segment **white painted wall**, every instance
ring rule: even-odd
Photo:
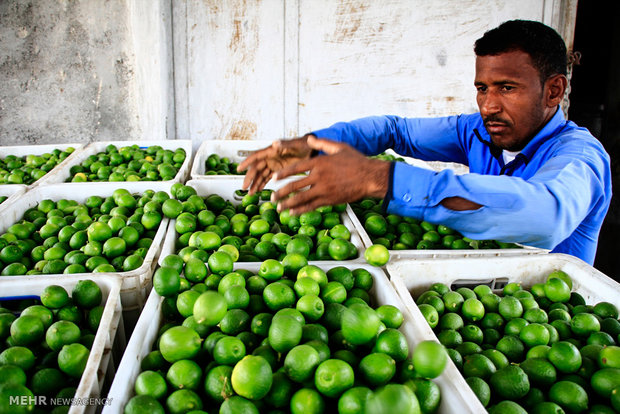
[[[270,139],[295,136],[337,121],[384,113],[412,116],[430,116],[474,111],[472,42],[487,30],[510,18],[538,19],[558,29],[571,44],[577,0],[129,0],[125,1],[87,0],[0,0],[0,145],[115,140],[165,139],[192,139],[196,148],[205,139]]]
[[[187,21],[186,25],[174,25],[174,42],[177,132],[179,137],[191,138],[196,146],[205,139],[269,139],[294,136],[341,121],[375,114],[394,114],[406,116],[432,116],[476,112],[473,84],[474,66],[473,42],[485,32],[506,20],[518,18],[542,21],[559,30],[571,45],[576,0],[469,0],[451,1],[405,0],[189,0],[185,2],[173,2],[174,22]]]

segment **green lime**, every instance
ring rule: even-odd
[[[482,378],[474,377],[465,378],[467,383],[484,407],[488,406],[491,397],[491,393],[490,388],[487,382],[485,382]]]
[[[389,414],[392,413],[403,413],[420,414],[421,410],[418,400],[411,388],[400,384],[388,384],[376,390],[370,397],[366,405],[365,413]]]
[[[460,312],[462,306],[464,302],[463,296],[459,293],[455,291],[450,291],[441,296],[444,302],[446,310],[450,312]]]
[[[168,390],[166,381],[160,373],[151,370],[147,370],[140,373],[136,379],[134,386],[134,389],[137,395],[146,395],[158,400],[166,396]]]
[[[374,244],[366,249],[364,253],[364,257],[367,263],[373,266],[381,267],[387,264],[389,260],[389,250],[384,246],[380,244]]]
[[[413,391],[420,405],[421,413],[433,413],[437,411],[441,402],[441,392],[439,386],[432,381],[427,379],[414,378],[406,381],[404,384]]]
[[[207,395],[217,402],[220,403],[226,399],[232,397],[234,394],[231,383],[231,377],[233,369],[231,366],[225,365],[220,365],[214,367],[208,371],[204,384],[204,388]]]
[[[327,359],[318,366],[315,373],[314,382],[317,389],[320,393],[328,397],[335,397],[339,396],[345,391],[353,386],[354,382],[354,372],[350,365],[341,360],[335,359]]]
[[[485,313],[485,309],[483,303],[479,300],[474,298],[470,298],[465,300],[462,306],[461,311],[464,317],[470,321],[475,322],[480,320],[484,317]]]
[[[297,301],[296,308],[298,310],[302,313],[307,321],[314,322],[320,319],[324,312],[324,303],[318,296],[314,295],[304,295]]]
[[[528,358],[520,364],[520,366],[528,376],[530,383],[534,386],[545,388],[547,388],[556,382],[557,378],[557,372],[555,368],[547,359],[541,358]]]
[[[375,310],[365,305],[359,304],[354,304],[345,310],[342,316],[342,334],[346,340],[355,345],[360,345],[368,343],[374,339],[378,333],[381,321]]]
[[[251,400],[255,400],[263,398],[268,393],[273,381],[272,369],[266,359],[260,356],[254,356],[250,355],[245,357],[235,365],[232,372],[231,379],[231,383],[234,391],[238,394]]]
[[[286,284],[282,282],[273,282],[268,284],[263,291],[263,299],[267,307],[274,312],[280,309],[291,307],[295,304],[296,298],[294,290]]]
[[[481,354],[472,354],[464,357],[463,373],[465,378],[474,377],[478,377],[486,381],[490,378],[492,374],[496,372],[497,368],[491,360],[485,356]]]
[[[193,311],[193,315],[198,323],[208,326],[216,326],[224,317],[228,309],[225,297],[217,292],[208,290],[200,295],[194,304]]]
[[[490,386],[494,393],[505,399],[516,400],[525,396],[529,392],[530,384],[527,374],[518,365],[510,365],[496,371],[490,378]]]
[[[258,271],[258,275],[262,277],[268,281],[275,281],[281,279],[284,274],[284,267],[281,263],[276,260],[272,259],[268,259],[263,261]]]
[[[320,414],[324,412],[325,408],[325,403],[321,395],[315,389],[309,388],[301,388],[291,396],[290,407],[291,414]]]
[[[319,354],[313,346],[305,345],[297,345],[288,352],[284,360],[284,371],[290,379],[296,382],[303,383],[314,376],[314,372],[321,361]]]
[[[414,350],[412,360],[416,371],[421,377],[434,379],[442,373],[447,363],[448,357],[444,346],[434,341],[423,341],[418,344]]]
[[[59,351],[65,345],[71,344],[79,341],[81,334],[80,328],[74,323],[69,321],[61,320],[52,324],[46,331],[45,338],[47,345],[54,351]]]
[[[167,412],[174,414],[182,414],[196,410],[201,410],[203,406],[202,401],[198,395],[192,390],[181,389],[173,392],[166,398],[166,404]]]
[[[519,333],[519,337],[524,344],[529,348],[539,345],[547,345],[550,340],[550,335],[548,329],[544,325],[537,323],[531,323],[531,324],[524,326]]]
[[[390,356],[381,352],[367,354],[359,363],[358,370],[361,374],[363,380],[371,387],[375,387],[387,384],[393,377],[396,371],[395,360]]]
[[[588,313],[580,313],[573,316],[570,322],[570,326],[571,330],[576,336],[581,337],[586,337],[593,333],[600,331],[600,323],[596,316],[592,314]]]
[[[171,365],[166,374],[166,379],[173,389],[185,389],[198,390],[202,376],[202,370],[198,364],[191,360],[184,359],[175,362]]]
[[[165,360],[172,363],[182,359],[191,359],[199,352],[201,344],[201,339],[197,332],[189,328],[182,326],[176,326],[167,330],[160,336],[159,343],[160,350]]]
[[[560,341],[551,345],[547,357],[551,363],[555,366],[557,370],[563,373],[573,373],[577,371],[581,365],[582,361],[581,355],[577,347],[571,343],[566,341]]]
[[[561,406],[568,412],[575,413],[585,411],[588,407],[588,396],[585,390],[577,384],[571,381],[559,381],[553,384],[549,390],[549,400]]]
[[[44,336],[45,328],[43,323],[39,317],[32,315],[21,315],[11,323],[10,330],[11,338],[14,345],[23,346],[33,345],[41,340]]]
[[[71,296],[75,304],[82,308],[89,309],[101,304],[102,300],[102,292],[98,285],[93,280],[80,280],[73,288]]]
[[[368,387],[358,386],[349,389],[341,395],[338,401],[338,412],[341,414],[352,414],[363,413],[368,400],[372,394],[372,392]]]
[[[57,357],[58,367],[66,374],[72,377],[80,378],[86,366],[90,353],[88,349],[83,345],[79,343],[71,343],[73,344],[64,345],[59,352]]]
[[[180,286],[180,274],[175,268],[164,266],[158,268],[153,275],[153,288],[160,296],[171,297],[179,292]]]
[[[545,296],[553,302],[568,302],[570,298],[571,294],[569,285],[563,281],[560,277],[554,277],[547,280],[544,286]]]
[[[303,332],[302,325],[298,320],[291,316],[285,315],[278,315],[273,318],[268,333],[269,343],[274,350],[281,353],[287,352],[300,343]]]

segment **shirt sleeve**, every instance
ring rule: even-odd
[[[462,115],[449,117],[431,118],[406,118],[395,116],[375,116],[363,118],[349,122],[337,123],[328,128],[311,132],[318,138],[324,138],[349,144],[366,155],[377,155],[390,148],[402,156],[414,157],[426,161],[440,161],[467,164],[467,155],[464,149],[463,136],[463,123],[462,118],[473,115]]]
[[[530,180],[504,175],[496,176],[473,174],[456,175],[450,170],[437,172],[401,163],[395,163],[392,172],[390,189],[384,201],[387,212],[413,217],[433,223],[446,225],[459,231],[465,236],[479,240],[493,239],[508,242],[515,242],[542,248],[551,249],[569,236],[587,215],[595,204],[605,202],[606,154],[601,154],[595,147],[564,146],[561,153],[549,159]],[[461,197],[482,205],[478,210],[456,211],[441,206],[441,201],[448,197]]]

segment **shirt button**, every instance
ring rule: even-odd
[[[410,194],[409,193],[405,193],[403,197],[403,199],[406,203],[407,202],[411,201],[411,197],[412,198]]]

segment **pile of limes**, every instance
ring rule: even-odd
[[[38,300],[32,299],[2,301],[0,308],[0,413],[20,413],[33,412],[35,401],[42,401],[34,397],[44,397],[47,405],[36,408],[48,412],[55,408],[52,404],[52,398],[59,402],[66,398],[67,408],[70,400],[74,396],[89,357],[92,346],[104,309],[102,305],[102,292],[98,285],[90,280],[80,280],[73,289],[70,296],[63,286],[55,285],[46,286]]]
[[[141,149],[137,144],[118,148],[110,143],[105,151],[90,156],[79,165],[75,165],[70,168],[70,176],[66,181],[75,182],[96,182],[107,181],[111,182],[132,181],[168,181],[174,179],[186,158],[186,152],[182,147],[174,150],[164,149],[160,146],[156,145]]]
[[[609,413],[620,410],[620,327],[617,304],[602,302],[588,306],[580,294],[571,291],[573,282],[565,272],[557,270],[548,275],[544,283],[536,283],[528,291],[515,282],[504,286],[502,296],[495,293],[486,285],[479,285],[473,288],[463,287],[453,290],[441,283],[436,283],[418,297],[417,304],[429,324],[435,331],[440,342],[448,348],[448,353],[484,406],[497,413],[573,413],[584,412]]]
[[[243,175],[245,172],[237,172],[238,163],[232,162],[229,158],[225,157],[221,157],[217,154],[213,153],[206,158],[204,166],[205,166],[205,175]]]
[[[516,244],[490,240],[484,240],[480,241],[467,238],[455,230],[443,225],[438,225],[408,217],[403,217],[393,214],[385,214],[382,209],[382,200],[373,198],[366,198],[355,203],[351,203],[351,207],[358,218],[374,244],[381,244],[392,250],[427,249],[481,249],[520,248]]]
[[[42,177],[76,150],[71,146],[63,150],[56,149],[49,153],[37,155],[32,154],[20,157],[13,155],[7,155],[4,159],[0,159],[0,184],[24,184],[28,185],[33,183]]]
[[[0,236],[0,275],[5,276],[16,275],[131,271],[141,266],[163,217],[161,204],[169,197],[167,193],[148,190],[141,195],[133,195],[124,189],[116,189],[111,197],[89,196],[83,205],[73,200],[62,199],[57,201],[43,200],[36,206],[25,211],[22,219],[8,228],[7,232]]]
[[[242,200],[236,205],[217,194],[202,197],[198,196],[194,188],[180,184],[174,184],[171,189],[174,200],[167,201],[162,205],[164,216],[175,219],[174,224],[177,235],[177,253],[184,258],[196,257],[206,261],[211,253],[223,248],[235,252],[235,260],[245,262],[272,259],[298,263],[314,260],[348,260],[358,256],[357,248],[351,241],[351,232],[341,221],[341,214],[347,205],[327,206],[298,216],[291,216],[288,210],[278,213],[275,204],[269,201],[271,190],[265,190],[259,194],[249,195],[245,192],[237,191]]]
[[[307,265],[287,275],[284,264],[274,260],[263,261],[258,272],[210,265],[194,259],[186,264],[179,255],[165,256],[153,279],[155,291],[165,296],[161,307],[163,323],[153,349],[141,362],[142,371],[135,381],[135,395],[125,407],[125,413],[182,413],[193,410],[226,413],[288,412],[308,414],[326,412],[355,413],[431,413],[436,411],[441,399],[439,387],[431,380],[442,373],[448,358],[445,348],[435,341],[421,342],[413,351],[400,329],[404,316],[397,307],[390,305],[376,306],[371,293],[374,281],[372,274],[364,268],[350,269],[339,265],[326,271],[314,265]]]

